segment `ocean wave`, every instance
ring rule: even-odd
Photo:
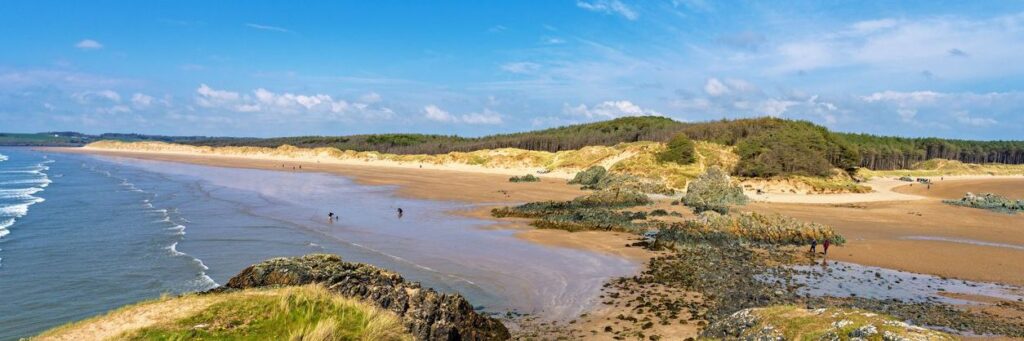
[[[35,187],[28,188],[6,189],[0,189],[0,199],[28,199],[35,198],[31,195],[40,192],[44,190],[43,188]]]
[[[5,236],[11,232],[7,229],[12,226],[14,225],[15,219],[11,218],[10,219],[0,220],[0,238],[4,237]]]
[[[181,252],[179,252],[176,248],[178,242],[173,242],[173,243],[164,249],[168,250],[170,252],[171,256],[185,256],[188,254]]]
[[[34,197],[30,201],[6,206],[0,206],[0,217],[8,217],[19,218],[25,216],[28,212],[29,206],[46,200],[42,198]]]
[[[39,187],[45,187],[49,185],[53,181],[45,177],[40,178],[12,180],[0,182],[0,185],[30,185],[32,184],[39,185]]]
[[[175,234],[178,235],[183,235],[187,234],[185,232],[186,227],[182,225],[176,225],[176,226],[169,228],[168,229],[168,230],[175,231]]]

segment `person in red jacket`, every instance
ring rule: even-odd
[[[826,255],[829,247],[831,243],[829,239],[825,239],[823,243],[823,254]]]

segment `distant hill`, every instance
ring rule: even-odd
[[[707,141],[735,147],[741,161],[734,170],[738,175],[753,176],[800,175],[827,176],[834,167],[849,170],[860,167],[876,170],[907,169],[920,162],[938,158],[954,160],[966,163],[991,163],[1024,164],[1024,141],[977,141],[931,138],[908,138],[832,132],[811,122],[769,118],[758,118],[688,123],[661,117],[626,117],[607,121],[566,126],[534,131],[468,138],[456,136],[417,134],[378,134],[339,136],[307,136],[268,138],[186,137],[131,134],[106,134],[95,136],[74,133],[0,134],[0,145],[80,145],[103,139],[127,141],[159,141],[204,146],[242,146],[275,147],[286,145],[308,148],[331,147],[341,150],[368,151],[396,154],[441,154],[451,152],[466,152],[485,149],[510,148],[554,152],[579,149],[586,146],[611,146],[625,142],[647,141],[664,142],[681,133],[694,140]]]

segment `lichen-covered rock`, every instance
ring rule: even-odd
[[[442,294],[413,282],[406,282],[399,274],[369,265],[343,261],[338,255],[312,254],[302,257],[290,258],[275,258],[250,266],[229,280],[225,286],[214,290],[222,290],[301,285],[313,283],[320,283],[343,296],[361,299],[375,304],[384,309],[394,312],[401,317],[406,328],[417,340],[507,340],[511,336],[504,325],[495,319],[478,314],[464,298],[456,294]]]
[[[770,306],[772,307],[746,309],[735,313],[710,325],[703,333],[706,337],[736,340],[796,340],[801,339],[830,340],[955,340],[951,335],[911,325],[889,317],[861,310],[853,309],[830,308],[810,310],[794,306]]]

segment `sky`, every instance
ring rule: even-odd
[[[656,115],[687,122],[766,116],[806,120],[840,131],[907,136],[930,136],[970,139],[1024,139],[1024,1],[650,1],[600,0],[550,1],[92,1],[0,1],[0,132],[68,131],[255,137],[403,132],[472,136],[529,130],[629,116]]]

